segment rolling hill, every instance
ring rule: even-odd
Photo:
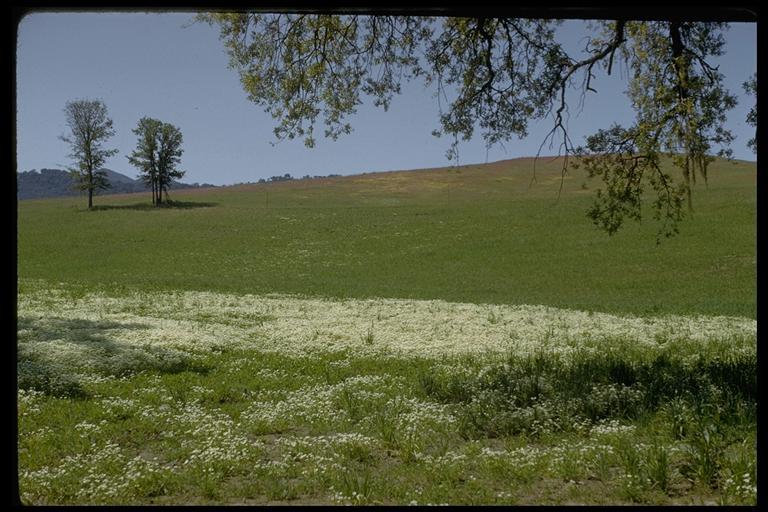
[[[72,188],[72,181],[67,171],[56,169],[41,169],[39,172],[35,170],[17,173],[17,199],[22,200],[26,199],[67,196],[76,196],[80,193]],[[111,187],[103,191],[99,191],[99,195],[131,193],[148,191],[147,186],[141,181],[109,169],[103,169],[106,173]],[[213,185],[207,184],[200,185],[196,184],[191,185],[179,182],[174,182],[170,189],[175,190],[202,187],[213,187]]]
[[[679,235],[655,245],[657,225],[649,208],[640,223],[630,222],[612,237],[597,229],[585,215],[600,184],[574,169],[563,179],[560,160],[540,159],[534,175],[532,159],[516,159],[480,165],[364,174],[352,176],[176,191],[172,208],[152,208],[148,193],[101,197],[94,211],[87,211],[80,197],[21,201],[18,210],[18,277],[153,290],[207,290],[231,293],[279,293],[352,298],[383,297],[500,304],[540,304],[586,310],[643,314],[709,314],[755,316],[756,286],[756,165],[752,162],[717,160],[710,168],[708,184],[698,183],[694,195],[694,210],[686,215]]]

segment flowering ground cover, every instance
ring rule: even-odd
[[[706,187],[699,184],[679,235],[656,246],[651,212],[610,237],[596,229],[586,216],[595,184],[577,168],[563,178],[558,160],[541,159],[532,182],[532,160],[519,159],[489,164],[174,192],[170,208],[150,208],[148,194],[97,197],[97,210],[86,212],[81,198],[18,201],[17,283],[18,473],[21,498],[29,504],[629,504],[754,504],[756,499],[756,164],[718,159],[712,163]]]
[[[29,504],[444,504],[618,504],[754,504],[756,499],[756,320],[747,317],[687,315],[631,316],[531,305],[476,304],[414,299],[331,299],[293,295],[147,290],[139,287],[68,284],[21,277],[17,304],[19,485],[22,499]]]

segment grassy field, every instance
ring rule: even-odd
[[[594,229],[584,215],[594,185],[575,174],[566,178],[560,199],[557,162],[539,168],[534,186],[529,161],[174,193],[175,207],[153,210],[144,196],[103,196],[89,213],[77,199],[26,201],[19,203],[17,332],[19,487],[26,504],[756,504],[756,465],[755,164],[716,162],[707,187],[696,188],[694,215],[681,226],[681,235],[656,247],[654,223],[635,224],[611,238]]]
[[[755,248],[755,164],[719,162],[712,165],[708,189],[700,182],[695,191],[695,212],[684,222],[680,236],[655,245],[656,224],[649,217],[642,224],[632,223],[612,238],[597,230],[585,216],[595,185],[575,173],[567,178],[559,201],[560,176],[558,162],[539,162],[534,185],[531,160],[515,160],[493,164],[414,172],[372,174],[343,178],[172,193],[172,199],[182,202],[179,208],[153,210],[146,195],[102,196],[95,201],[103,210],[88,213],[81,198],[21,201],[18,212],[18,275],[50,281],[132,286],[145,290],[210,290],[239,293],[286,293],[358,298],[387,297],[446,300],[477,303],[540,304],[606,312],[755,315],[756,271]]]

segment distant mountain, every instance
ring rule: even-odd
[[[79,195],[78,191],[72,188],[73,183],[69,172],[57,169],[41,169],[39,172],[35,170],[17,173],[17,196],[19,200],[28,199]],[[131,193],[149,191],[148,187],[141,181],[109,169],[103,169],[106,173],[111,187],[106,190],[98,191],[99,195]],[[210,184],[188,184],[180,182],[173,182],[170,191],[189,188],[214,187]]]
[[[110,183],[113,187],[117,184],[126,184],[133,185],[140,182],[137,180],[129,177],[120,173],[113,171],[109,169],[101,169],[107,173],[107,177]]]

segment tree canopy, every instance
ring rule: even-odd
[[[127,156],[129,163],[138,169],[140,179],[150,187],[152,192],[152,203],[157,204],[158,179],[157,156],[158,134],[162,122],[152,118],[144,117],[139,120],[136,128],[131,131],[138,136],[137,146],[131,155]]]
[[[275,134],[278,139],[302,138],[307,146],[314,146],[316,126],[322,122],[325,136],[334,139],[353,130],[349,119],[366,96],[386,110],[404,82],[416,79],[435,89],[440,103],[439,126],[432,133],[454,138],[448,156],[454,156],[459,139],[468,140],[478,131],[488,146],[527,135],[529,121],[551,117],[553,123],[547,141],[559,140],[565,174],[569,156],[577,156],[589,175],[603,179],[589,214],[597,225],[613,234],[627,218],[640,219],[643,196],[650,189],[654,214],[661,224],[659,235],[672,236],[691,201],[691,187],[697,175],[706,181],[708,165],[714,154],[729,156],[733,136],[725,127],[725,116],[737,100],[723,86],[723,76],[710,60],[723,53],[726,22],[601,20],[590,22],[582,53],[565,47],[555,38],[561,20],[493,17],[443,17],[240,12],[204,14],[197,18],[218,26],[233,68],[237,70],[249,99],[261,106],[276,120]],[[598,69],[610,75],[621,59],[629,71],[627,94],[635,113],[634,125],[601,128],[580,147],[571,142],[563,117],[568,108],[567,90],[572,87],[593,93]],[[670,157],[682,176],[675,179],[661,163],[664,157]]]
[[[743,87],[748,94],[756,96],[757,94],[757,76],[755,73],[750,79],[743,84]],[[757,127],[757,110],[756,105],[753,105],[748,113],[746,121],[752,126]],[[752,137],[748,142],[748,146],[756,153],[757,149],[756,137]]]
[[[106,105],[100,100],[87,100],[83,99],[67,102],[64,110],[66,123],[70,130],[70,134],[60,136],[60,139],[68,143],[72,151],[69,156],[75,161],[75,166],[69,169],[79,190],[88,191],[88,209],[93,207],[93,195],[96,190],[109,188],[109,183],[105,173],[101,168],[106,159],[117,153],[118,149],[107,149],[103,147],[103,143],[114,135],[113,122],[108,116]]]
[[[137,146],[133,153],[127,157],[130,163],[139,169],[141,179],[151,187],[153,205],[162,205],[163,195],[173,181],[183,177],[184,172],[176,168],[183,153],[181,146],[183,139],[181,131],[177,126],[148,117],[142,117],[133,131],[138,137]]]

